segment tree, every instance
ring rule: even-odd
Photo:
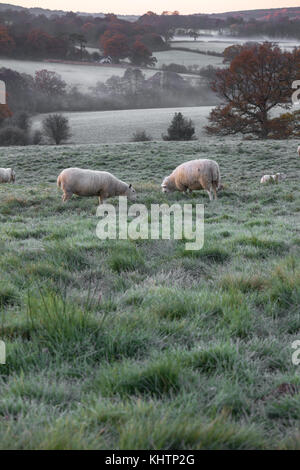
[[[78,46],[80,51],[80,59],[82,60],[84,52],[86,47],[87,41],[84,35],[75,33],[74,33],[70,35],[69,38],[74,47]]]
[[[49,96],[53,96],[64,95],[66,91],[66,86],[67,86],[66,82],[62,80],[60,75],[55,72],[44,69],[35,73],[35,87],[40,91],[44,92]]]
[[[13,114],[12,113],[9,108],[7,104],[0,104],[0,126],[1,126],[5,119],[11,118]]]
[[[141,42],[137,40],[133,45],[131,49],[129,57],[130,57],[131,62],[135,65],[142,66],[142,65],[146,66],[148,65],[153,66],[157,62],[157,58],[153,57],[151,51]]]
[[[291,52],[282,52],[280,48],[271,43],[267,42],[263,44],[256,44],[250,47],[246,46],[232,61],[229,68],[217,70],[215,80],[212,85],[212,89],[220,96],[224,103],[211,111],[209,118],[210,125],[205,127],[209,134],[225,135],[241,133],[246,134],[253,134],[260,138],[267,138],[272,129],[270,113],[272,109],[279,106],[287,108],[291,105],[291,84],[300,74],[300,49],[295,49]]]
[[[189,120],[184,117],[181,112],[175,114],[168,129],[167,130],[168,134],[163,136],[163,140],[172,141],[182,141],[191,140],[194,138],[195,130],[192,120]]]
[[[121,59],[128,57],[130,51],[128,42],[127,38],[124,34],[118,33],[111,36],[109,31],[101,37],[100,44],[103,50],[104,56],[111,56],[117,63]]]
[[[15,47],[15,43],[12,37],[10,36],[6,27],[2,25],[0,25],[0,54],[10,54]]]
[[[45,134],[50,140],[55,142],[56,145],[58,145],[64,141],[66,141],[72,136],[70,129],[68,118],[60,114],[52,114],[54,115],[49,115],[43,120],[42,124],[43,130]]]

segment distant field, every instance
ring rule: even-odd
[[[245,141],[221,138],[203,138],[193,142],[16,147],[0,149],[0,167],[15,167],[17,176],[16,185],[0,185],[0,338],[5,341],[7,349],[6,365],[0,364],[0,449],[148,449],[154,450],[239,449],[300,449],[300,367],[292,364],[292,343],[300,338],[300,195],[299,191],[300,167],[296,141]],[[137,201],[150,209],[152,204],[205,204],[205,242],[202,251],[185,251],[185,240],[99,240],[96,235],[96,216],[97,198],[74,198],[64,205],[55,181],[60,171],[69,166],[108,170],[137,187]],[[160,188],[162,178],[181,162],[200,157],[219,161],[224,187],[217,201],[210,204],[206,193],[164,195]],[[288,173],[283,184],[260,186],[260,176],[278,171]],[[118,209],[117,198],[110,201]]]
[[[206,55],[185,51],[175,51],[170,50],[166,51],[162,51],[153,53],[153,54],[158,60],[156,67],[161,67],[163,64],[168,65],[172,63],[183,65],[187,67],[191,65],[199,65],[200,68],[204,67],[208,65],[217,66],[222,66],[222,58]],[[184,45],[180,47],[190,47]],[[183,42],[178,44],[184,44]]]
[[[208,51],[212,51],[216,52],[221,53],[228,47],[235,44],[242,44],[249,41],[255,41],[262,42],[268,39],[262,38],[257,39],[253,38],[227,38],[218,37],[218,39],[211,37],[204,40],[200,37],[195,41],[188,38],[174,41],[174,39],[171,43],[171,47],[175,48],[178,47],[185,47],[192,50]],[[284,50],[291,50],[295,47],[300,47],[300,41],[294,40],[296,41],[289,40],[285,41],[280,41],[276,43]],[[276,42],[270,38],[269,41]]]
[[[50,71],[54,71],[61,75],[68,85],[74,86],[78,86],[80,90],[84,91],[91,87],[95,86],[98,81],[104,82],[113,75],[122,76],[126,69],[125,67],[109,66],[105,65],[101,66],[95,66],[75,65],[54,63],[42,62],[1,59],[0,62],[0,67],[5,67],[10,68],[19,72],[34,75],[36,71],[46,69]],[[147,78],[152,76],[157,70],[141,69]]]
[[[211,109],[210,105],[200,107],[169,108],[151,109],[92,112],[64,113],[69,119],[73,134],[71,141],[75,143],[101,143],[128,142],[136,130],[145,130],[152,136],[154,140],[161,140],[161,134],[166,132],[168,126],[175,112],[181,112],[188,118],[192,119],[196,128],[196,133],[199,137],[203,132],[203,126],[207,123],[206,119]],[[44,115],[39,115],[33,119],[34,127],[39,127]]]
[[[218,53],[222,53],[226,47],[228,47],[234,44],[233,42],[211,41],[204,41],[196,40],[198,41],[185,40],[187,41],[175,42],[174,41],[171,43],[171,47],[183,47],[188,48],[192,50],[209,51],[213,51]]]

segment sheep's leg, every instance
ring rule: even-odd
[[[211,190],[212,189],[208,190],[207,191],[209,198],[210,201],[213,201],[213,194]]]
[[[103,204],[102,203],[102,200],[100,195],[99,197],[99,205]]]
[[[214,196],[215,200],[217,200],[217,191],[215,185],[213,188]]]
[[[72,193],[64,192],[64,195],[63,193],[62,198],[63,202],[66,202],[68,200],[72,197]]]

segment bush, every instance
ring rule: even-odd
[[[148,135],[147,134],[145,130],[140,130],[142,131],[136,131],[133,135],[131,141],[134,142],[143,142],[150,141],[152,140],[152,136]]]
[[[163,64],[162,66],[162,70],[167,71],[179,73],[187,73],[190,71],[183,65],[178,64],[174,63],[172,63],[168,65]]]
[[[31,141],[33,145],[38,145],[42,143],[43,138],[43,134],[41,130],[39,129],[38,129],[34,131],[32,137],[31,136]]]
[[[23,146],[28,144],[28,137],[26,131],[14,126],[8,126],[1,129],[0,130],[0,146],[16,146],[18,145]]]
[[[175,114],[172,120],[171,124],[167,130],[168,134],[162,136],[163,140],[170,141],[185,141],[194,139],[195,129],[192,120],[185,119],[181,112]]]
[[[57,145],[58,145],[64,141],[66,141],[71,137],[71,133],[68,118],[60,114],[54,114],[46,117],[42,122],[43,130],[46,136]]]

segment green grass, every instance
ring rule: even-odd
[[[300,335],[300,287],[299,194],[300,162],[295,150],[297,142],[262,142],[204,138],[200,141],[181,143],[163,142],[99,145],[73,145],[0,149],[0,167],[14,167],[17,177],[16,185],[0,185],[0,337],[7,345],[7,365],[0,365],[0,449],[299,449],[299,396],[300,386],[299,367],[292,364],[292,344]],[[61,169],[71,166],[108,170],[136,187],[139,202],[150,208],[151,203],[205,203],[205,241],[203,249],[197,252],[185,250],[185,240],[99,240],[96,236],[97,216],[97,198],[74,198],[66,204],[61,203],[61,194],[56,187],[56,178]],[[161,180],[180,163],[199,157],[216,159],[220,166],[224,188],[216,202],[209,203],[206,193],[164,195],[160,190]],[[279,185],[260,186],[261,175],[285,172],[288,178]]]

